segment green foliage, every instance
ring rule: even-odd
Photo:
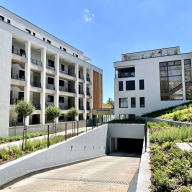
[[[61,116],[62,112],[60,108],[55,106],[48,106],[45,110],[45,116],[46,116],[48,120],[54,120],[59,117]]]
[[[169,149],[170,149],[173,143],[171,142],[165,142],[162,146],[162,147],[164,150]]]
[[[72,107],[71,106],[71,110],[70,108],[67,113],[67,117],[71,117],[72,119],[73,121],[74,119],[79,113],[79,112],[76,108]]]
[[[20,100],[15,106],[14,104],[15,113],[19,115],[23,118],[27,118],[25,117],[32,115],[36,108],[35,108],[34,104],[30,101]]]
[[[180,192],[192,192],[192,188],[190,187],[185,186],[181,186],[179,189]]]
[[[174,50],[174,55],[178,54],[178,49],[177,46]]]

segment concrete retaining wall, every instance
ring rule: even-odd
[[[111,137],[122,138],[126,138],[139,139],[143,139],[144,137],[144,124],[109,124],[107,136],[107,145],[106,152],[107,154],[110,153],[110,139]]]
[[[69,139],[69,140],[61,142],[52,146],[48,150],[48,148],[43,149],[10,162],[0,166],[0,186],[8,182],[26,174],[36,171],[56,166],[68,164],[70,163],[88,159],[105,155],[106,151],[106,144],[108,125],[106,124],[94,129],[93,130],[75,137]]]

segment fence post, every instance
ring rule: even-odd
[[[48,126],[48,132],[47,143],[48,141],[47,146],[49,149],[49,124]]]
[[[67,139],[67,123],[65,123],[65,142]]]
[[[79,121],[77,121],[77,137],[78,135],[78,131],[79,125]]]

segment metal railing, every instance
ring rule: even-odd
[[[12,80],[13,79],[17,79],[18,80],[25,81],[25,76],[19,76],[19,74],[13,73],[11,75]]]
[[[131,73],[126,73],[124,74],[115,74],[115,78],[124,78],[131,77],[135,77],[135,73],[129,74]]]
[[[46,89],[48,89],[55,90],[55,86],[52,84],[46,84]]]
[[[90,76],[89,78],[87,75],[86,80],[90,82]]]
[[[68,92],[72,93],[76,93],[75,89],[68,88],[62,87],[64,86],[59,86],[59,91]]]
[[[87,110],[90,110],[90,106],[87,106]]]
[[[18,99],[16,98],[11,98],[10,101],[11,106],[12,105],[17,104]]]
[[[55,67],[49,66],[47,63],[46,68],[54,71],[55,71]]]
[[[59,104],[59,108],[62,110],[68,110],[69,109],[68,105],[65,105]]]
[[[89,91],[87,91],[87,96],[91,96]]]
[[[76,77],[76,74],[72,72],[63,70],[62,70],[60,67],[59,72],[70,76]]]
[[[80,110],[84,110],[84,106],[80,106],[79,109]]]
[[[84,91],[79,90],[79,94],[84,95]]]
[[[79,79],[80,79],[84,80],[84,76],[80,75],[79,74]]]
[[[16,122],[16,125],[19,126],[24,126],[23,122]],[[12,122],[8,125],[11,127],[15,126],[15,122]]]
[[[41,104],[35,104],[34,102],[34,104],[36,108],[36,110],[41,110]]]
[[[25,53],[21,53],[21,51],[14,48],[12,49],[12,53],[20,56],[26,58],[26,54]]]
[[[33,81],[30,82],[31,86],[41,88],[41,83]]]
[[[31,58],[31,63],[42,67],[42,62]]]
[[[54,106],[54,103],[45,103],[45,107],[52,106]]]

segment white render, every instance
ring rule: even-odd
[[[1,6],[0,7],[0,47],[1,69],[1,93],[0,100],[1,106],[0,113],[2,118],[0,118],[0,136],[8,136],[8,131],[10,124],[14,122],[13,116],[14,110],[13,105],[10,105],[10,100],[15,99],[19,100],[19,94],[24,93],[24,99],[28,101],[32,101],[41,106],[41,110],[36,110],[34,114],[38,116],[39,124],[46,124],[45,111],[46,104],[53,104],[58,107],[61,105],[70,106],[74,106],[79,110],[79,100],[84,109],[79,112],[83,114],[83,119],[86,120],[87,116],[92,120],[92,115],[91,110],[93,106],[93,70],[103,75],[103,70],[91,64],[91,59],[85,56],[83,52],[77,49],[52,35]],[[60,91],[59,79],[64,82],[64,88],[71,89],[75,89],[75,93]],[[13,74],[19,74],[23,70],[25,81],[18,80],[12,78]],[[47,90],[48,78],[53,78],[54,90],[48,89]],[[26,59],[20,55],[13,53],[13,49],[22,51],[21,49],[25,51]],[[55,70],[48,69],[47,66],[48,60],[52,60],[54,63]],[[82,85],[84,94],[85,95],[79,94],[79,82]],[[40,83],[40,87],[35,87],[31,85],[31,81]],[[48,95],[52,95],[54,98],[54,102],[48,102]],[[66,116],[67,110],[62,109],[62,113],[65,114],[63,121],[67,121]],[[65,71],[75,73],[76,77],[63,73]],[[32,117],[27,118],[26,124],[30,125],[32,121]],[[37,62],[41,62],[41,66],[32,63],[31,59],[33,59]],[[59,103],[59,96],[64,98],[64,104]],[[88,86],[89,87],[90,97],[85,93]],[[87,110],[87,102],[89,102],[90,110]],[[64,71],[60,72],[62,65],[64,66]],[[79,74],[85,78],[83,80],[79,78]],[[86,79],[89,74],[90,81]],[[27,29],[32,32],[28,34]],[[52,41],[48,44],[47,40]],[[9,19],[11,23],[7,23]],[[58,118],[55,122],[59,122]],[[75,119],[78,120],[79,116]]]
[[[114,86],[115,114],[115,118],[119,119],[119,114],[134,114],[137,116],[141,116],[142,114],[169,107],[178,105],[182,103],[188,102],[191,100],[186,100],[185,89],[184,63],[184,59],[192,59],[192,53],[185,53],[181,54],[178,46],[179,53],[175,55],[163,56],[156,55],[158,56],[151,58],[146,58],[142,59],[141,56],[144,52],[133,54],[134,55],[138,55],[139,59],[136,59],[124,61],[122,55],[122,61],[114,62],[114,67],[116,70],[122,68],[131,67],[135,67],[135,77],[115,78],[114,81]],[[162,62],[174,61],[176,60],[181,60],[182,72],[182,78],[183,100],[177,100],[161,101],[160,84],[160,78],[159,63]],[[126,81],[130,80],[135,80],[135,90],[126,91]],[[128,98],[128,108],[119,108],[119,98]],[[145,108],[140,108],[140,97],[145,97]],[[136,108],[131,108],[131,100],[132,96],[136,98]],[[139,80],[144,80],[144,90],[139,90]],[[123,91],[119,91],[119,81],[123,81]],[[174,48],[169,48],[172,50]],[[147,51],[147,53],[151,51]]]

